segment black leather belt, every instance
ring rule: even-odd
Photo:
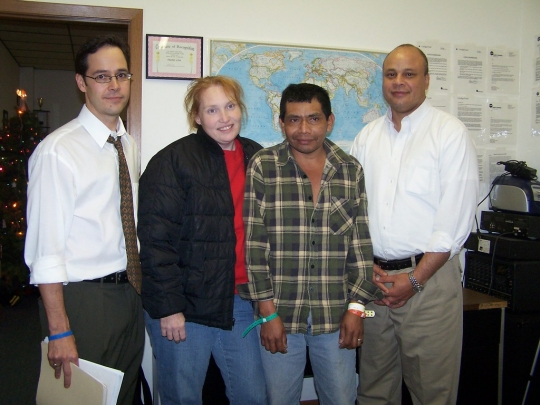
[[[374,263],[378,265],[381,269],[386,270],[398,270],[406,268],[412,267],[412,258],[401,259],[397,260],[385,260],[380,258],[374,257]],[[418,255],[414,256],[415,261],[417,266],[424,254],[423,253]]]
[[[127,283],[128,281],[127,273],[128,272],[125,271],[121,272],[115,273],[99,278],[90,280],[86,280],[84,281],[93,282],[113,283],[118,284]]]

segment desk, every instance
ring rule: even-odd
[[[464,312],[463,331],[463,344],[461,369],[457,404],[481,403],[486,404],[501,404],[502,398],[502,373],[504,338],[505,310],[507,301],[464,288],[463,293],[463,308]]]
[[[507,301],[491,296],[472,290],[463,287],[463,310],[466,311],[482,310],[493,309],[501,309],[507,307]]]

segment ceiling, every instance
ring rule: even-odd
[[[77,22],[50,22],[44,21],[5,19],[1,18],[0,23],[0,41],[6,48],[20,67],[30,67],[41,70],[59,70],[74,71],[74,58],[77,51],[88,38],[106,34],[115,34],[127,40],[127,25]]]

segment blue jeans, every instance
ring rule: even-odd
[[[173,404],[196,405],[202,404],[202,391],[210,358],[212,354],[220,370],[226,386],[226,393],[231,405],[266,405],[266,391],[264,375],[261,365],[258,336],[254,333],[247,334],[246,338],[242,338],[242,332],[254,321],[252,305],[235,294],[233,316],[235,320],[232,332],[186,321],[186,340],[177,344],[161,336],[160,319],[152,319],[145,311],[145,319],[158,369],[158,382],[161,405]]]
[[[356,398],[356,373],[355,368],[356,350],[339,349],[339,332],[314,336],[310,334],[287,334],[287,354],[280,353],[272,354],[262,346],[260,346],[270,405],[298,405],[300,401],[306,360],[306,347],[309,347],[309,356],[314,376],[315,388],[321,405],[354,405]],[[258,329],[260,335],[260,325]]]

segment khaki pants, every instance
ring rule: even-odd
[[[371,303],[366,308],[376,310],[375,318],[367,318],[364,322],[365,333],[363,346],[359,351],[359,376],[358,401],[359,405],[374,404],[390,404],[401,405],[402,378],[409,389],[414,404],[456,404],[461,358],[463,311],[462,287],[459,260],[457,255],[434,274],[432,278],[426,283],[424,291],[413,296],[403,308],[393,309]],[[410,268],[388,273],[393,274],[411,272]]]

